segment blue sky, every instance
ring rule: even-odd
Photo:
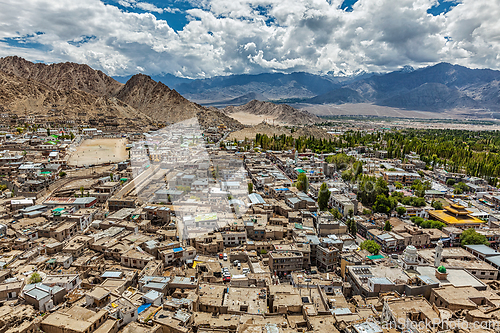
[[[165,1],[129,0],[4,0],[0,4],[0,56],[17,55],[32,61],[53,62],[70,61],[88,64],[111,75],[128,75],[140,72],[153,75],[168,73],[183,77],[200,78],[222,75],[251,73],[304,71],[312,73],[325,73],[350,74],[361,70],[381,72],[395,70],[407,65],[421,67],[445,61],[471,67],[500,69],[500,2],[490,0],[290,0],[169,0]]]

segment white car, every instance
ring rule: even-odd
[[[228,257],[226,253],[224,253],[223,256],[223,260],[226,261],[228,260]]]

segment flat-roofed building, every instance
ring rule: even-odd
[[[271,272],[272,272],[279,276],[283,276],[288,275],[297,270],[301,270],[303,266],[303,254],[300,252],[282,252],[272,251],[269,256],[269,264]]]
[[[394,184],[395,182],[399,182],[404,185],[408,186],[412,185],[415,180],[420,178],[420,175],[416,173],[411,172],[399,171],[384,171],[383,173],[383,177],[385,181],[386,181],[390,184]]]

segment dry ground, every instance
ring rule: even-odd
[[[128,158],[128,154],[126,150],[126,139],[120,138],[121,139],[107,138],[103,139],[88,139],[84,141],[70,157],[67,163],[72,166],[79,166],[95,164],[100,164],[109,162],[114,163],[126,160]]]

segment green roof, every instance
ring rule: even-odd
[[[446,269],[445,267],[441,265],[441,267],[440,265],[437,269],[439,273],[446,273]]]
[[[57,260],[54,258],[49,259],[46,263],[48,264],[51,264],[56,263]]]
[[[56,140],[59,136],[54,134],[49,136],[56,138]]]
[[[60,212],[65,210],[65,208],[59,207],[60,208],[56,208],[51,211],[55,212]]]
[[[382,255],[370,255],[372,256],[367,256],[368,259],[373,260],[382,259],[385,257]]]
[[[51,172],[49,171],[45,171],[40,173],[46,175],[47,174],[51,174]]]
[[[120,181],[127,182],[128,180],[128,178],[120,178]]]
[[[299,229],[303,229],[303,225],[298,223],[295,223],[295,228]]]

